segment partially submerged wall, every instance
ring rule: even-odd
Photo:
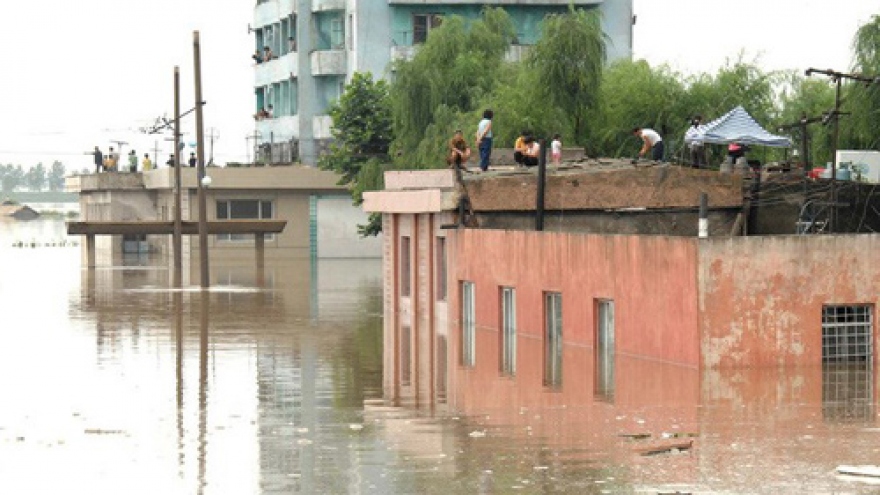
[[[880,250],[880,235],[853,235],[819,236],[811,235],[708,239],[699,241],[698,275],[703,365],[708,368],[781,365],[820,364],[822,359],[822,310],[824,305],[846,305],[869,304],[875,308],[880,301],[880,266],[877,262],[877,254]],[[874,341],[876,349],[876,324],[874,324]]]

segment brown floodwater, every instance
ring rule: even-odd
[[[658,363],[618,359],[613,389],[597,397],[592,383],[566,385],[564,392],[550,392],[528,381],[496,376],[469,376],[452,366],[448,404],[405,405],[398,397],[383,397],[381,261],[375,260],[268,261],[264,278],[255,276],[252,259],[212,259],[212,290],[169,290],[170,272],[166,261],[143,256],[124,257],[90,271],[82,268],[79,240],[65,238],[63,221],[0,222],[0,494],[188,494],[375,493],[379,494],[652,493],[880,493],[870,480],[837,476],[837,465],[880,465],[880,428],[877,424],[875,369],[863,366],[777,371],[698,372]],[[591,355],[565,354],[566,377],[577,376],[578,367],[591,367]],[[690,449],[662,449],[691,441]]]

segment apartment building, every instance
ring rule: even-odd
[[[392,60],[413,56],[419,44],[425,41],[431,29],[438,27],[443,16],[459,15],[469,19],[476,19],[484,6],[501,6],[509,12],[517,31],[517,39],[508,56],[515,60],[522,56],[540,35],[540,22],[546,15],[565,11],[571,2],[578,8],[599,9],[602,15],[603,30],[608,37],[608,59],[613,60],[632,56],[632,0],[500,0],[485,2],[458,0],[257,0],[253,25],[255,68],[255,115],[271,107],[271,116],[255,119],[255,142],[263,159],[277,162],[292,161],[313,164],[330,142],[331,120],[327,112],[343,91],[347,82],[355,72],[370,72],[376,77],[390,78]],[[268,48],[272,58],[263,61]]]

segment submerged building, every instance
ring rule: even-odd
[[[357,225],[366,223],[366,215],[352,203],[350,194],[346,188],[337,184],[339,177],[335,173],[302,166],[276,167],[209,167],[206,172],[212,179],[211,187],[206,188],[207,220],[279,220],[288,222],[281,233],[267,235],[264,240],[267,259],[346,258],[379,257],[381,240],[374,238],[361,238],[357,232]],[[175,202],[174,168],[163,168],[142,173],[104,173],[73,176],[67,179],[67,189],[79,193],[82,223],[105,223],[170,222],[174,220]],[[124,254],[149,252],[170,255],[172,251],[171,235],[130,235],[97,236],[97,251],[114,259]],[[208,236],[209,248],[216,256],[241,257],[254,255],[255,235],[246,233],[222,233]],[[199,219],[196,168],[182,168],[181,173],[181,213],[184,221],[195,221]],[[183,236],[184,259],[197,255],[199,248],[197,236]]]
[[[423,403],[442,402],[454,387],[465,401],[479,394],[479,377],[502,376],[534,393],[580,389],[587,379],[598,396],[613,391],[621,359],[647,360],[697,370],[800,366],[842,361],[861,363],[873,370],[876,359],[876,308],[880,300],[880,269],[869,254],[880,248],[880,234],[794,235],[798,217],[784,212],[803,199],[775,183],[762,192],[781,191],[776,198],[766,197],[758,213],[755,193],[740,176],[668,166],[641,168],[598,163],[548,172],[544,195],[539,195],[535,171],[516,171],[469,175],[458,181],[451,170],[386,172],[384,190],[365,194],[365,210],[383,214],[386,396],[415,399]],[[708,236],[697,237],[700,192],[709,195]],[[541,210],[543,230],[536,228]],[[537,209],[536,198],[545,198]]]
[[[258,0],[255,7],[253,32],[256,58],[260,60],[268,48],[273,58],[255,64],[255,114],[272,106],[272,117],[256,120],[255,144],[266,159],[278,162],[298,161],[312,165],[331,139],[329,109],[355,72],[370,72],[376,77],[390,77],[392,60],[410,57],[421,43],[425,42],[430,30],[439,26],[443,16],[458,15],[475,20],[485,6],[500,6],[509,13],[517,31],[517,44],[511,47],[509,58],[519,59],[540,36],[540,21],[548,14],[563,12],[572,4],[578,8],[597,9],[601,12],[602,27],[608,38],[608,60],[631,57],[632,48],[633,0],[544,0],[522,1],[498,0],[487,2],[455,0],[380,0],[370,1],[338,0]]]

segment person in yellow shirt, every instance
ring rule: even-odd
[[[146,172],[147,171],[152,170],[152,163],[150,159],[148,152],[144,157],[142,161],[142,171]]]
[[[514,146],[514,160],[516,164],[521,166],[524,165],[524,153],[526,150],[526,145],[525,141],[527,136],[530,136],[531,132],[527,130],[523,130],[520,135],[516,140]]]

